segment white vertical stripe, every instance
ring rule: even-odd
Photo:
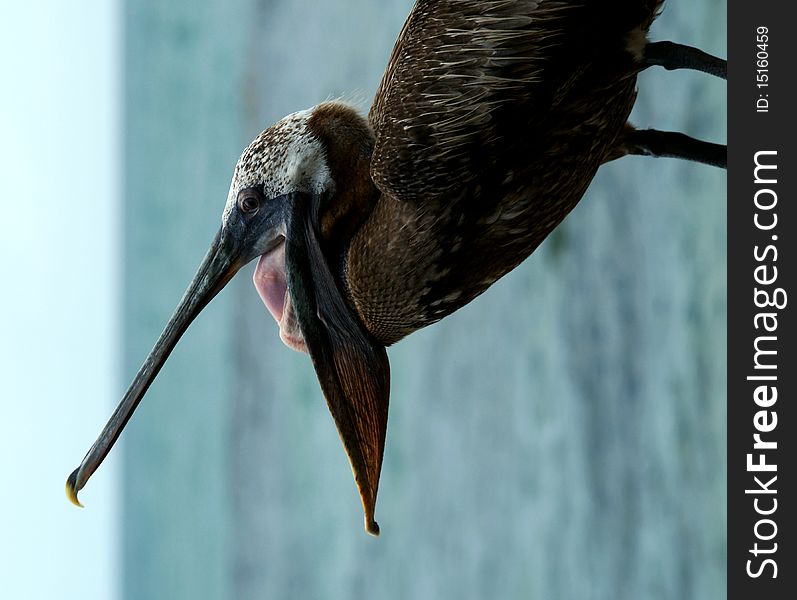
[[[0,468],[4,488],[0,496],[0,573],[4,598],[118,598],[119,581],[118,532],[118,452],[103,466],[81,498],[88,506],[83,511],[70,505],[64,494],[64,479],[78,463],[110,413],[120,390],[117,374],[119,340],[120,188],[120,9],[118,0],[89,0],[80,3],[42,0],[6,3],[0,9],[0,71],[3,75],[0,97],[0,382]],[[90,236],[79,223],[92,223]]]

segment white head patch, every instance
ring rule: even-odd
[[[290,114],[261,133],[243,152],[236,165],[222,219],[224,222],[235,206],[239,190],[260,185],[265,198],[271,199],[289,192],[300,191],[310,193],[322,193],[333,184],[321,142],[310,133],[306,125],[312,113],[312,109]]]

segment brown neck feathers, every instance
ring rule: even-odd
[[[370,178],[370,161],[374,141],[373,134],[366,120],[350,107],[338,102],[328,102],[317,106],[308,122],[308,128],[325,146],[327,163],[332,178],[335,183],[335,192],[322,209],[321,222],[321,236],[325,243],[341,248],[345,247],[370,214],[380,194]]]

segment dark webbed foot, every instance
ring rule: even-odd
[[[703,141],[677,132],[658,131],[653,129],[638,130],[628,125],[611,155],[607,158],[606,162],[628,155],[635,155],[677,158],[701,163],[722,168],[727,168],[727,146]]]
[[[645,47],[643,59],[643,69],[653,65],[661,66],[668,70],[683,69],[695,70],[707,73],[727,80],[727,61],[711,55],[696,48],[667,41],[648,43]]]
[[[727,169],[727,146],[703,141],[678,132],[659,131],[654,129],[638,130],[628,123],[611,153],[605,158],[606,162],[628,155],[636,155],[677,158],[701,163]],[[714,56],[696,48],[667,41],[646,43],[640,66],[640,71],[652,66],[661,66],[668,70],[689,69],[704,72],[727,80],[727,61]]]

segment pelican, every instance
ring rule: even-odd
[[[108,453],[172,350],[196,316],[243,266],[258,258],[253,281],[286,346],[308,353],[351,464],[363,507],[366,532],[378,536],[375,509],[388,418],[389,368],[386,347],[460,309],[527,258],[577,204],[601,164],[632,154],[673,157],[725,167],[726,146],[697,140],[680,133],[637,129],[627,121],[636,97],[636,74],[651,66],[694,69],[725,78],[726,62],[694,48],[668,42],[648,42],[648,32],[663,0],[619,0],[612,2],[533,0],[418,0],[400,33],[367,118],[342,102],[327,102],[287,116],[261,133],[245,150],[236,164],[219,230],[187,291],[101,434],[66,483],[68,497],[79,506],[78,494]]]

